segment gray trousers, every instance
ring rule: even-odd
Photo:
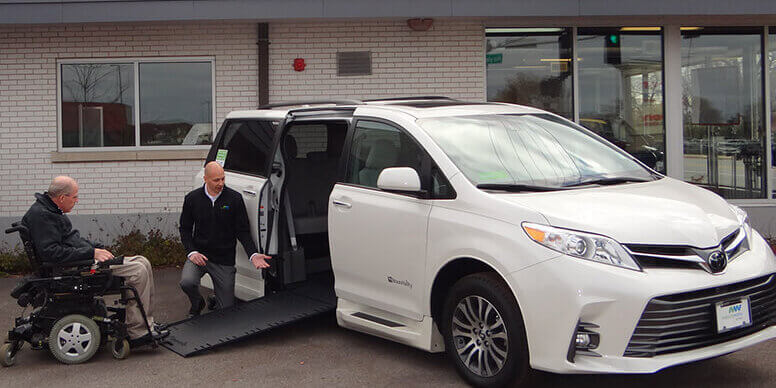
[[[207,261],[205,266],[199,266],[188,260],[184,264],[182,272],[180,284],[181,287],[188,297],[191,303],[191,311],[197,311],[198,307],[202,301],[202,297],[199,291],[201,277],[206,273],[209,274],[213,282],[216,299],[220,308],[231,307],[234,303],[234,295],[236,266],[220,265]]]
[[[111,272],[116,276],[123,278],[125,285],[134,287],[138,292],[139,299],[142,303],[146,313],[149,325],[153,326],[152,307],[152,300],[154,292],[154,284],[152,267],[149,261],[143,256],[135,256],[131,257],[125,257],[123,265],[114,265],[110,267]],[[147,334],[148,331],[137,303],[135,300],[128,302],[125,312],[125,322],[127,326],[127,332],[130,338],[135,339]]]

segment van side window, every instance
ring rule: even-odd
[[[421,174],[421,161],[424,153],[416,143],[408,135],[396,128],[384,123],[361,120],[357,123],[354,133],[346,173],[345,182],[358,185],[376,188],[378,176],[383,169],[390,167],[411,167]]]
[[[253,175],[265,175],[267,168],[267,156],[273,144],[274,126],[270,121],[247,120],[235,120],[228,123],[218,145],[218,150],[227,150],[226,157],[224,164],[224,170]]]

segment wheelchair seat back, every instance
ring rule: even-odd
[[[4,232],[8,234],[11,233],[18,232],[21,240],[23,244],[23,248],[33,271],[36,275],[43,277],[51,275],[51,270],[44,267],[38,257],[36,256],[34,246],[30,237],[29,230],[21,221],[13,222],[11,227]]]

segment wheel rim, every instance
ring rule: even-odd
[[[499,311],[487,300],[478,296],[468,296],[460,301],[454,310],[451,327],[453,340],[459,359],[473,373],[482,377],[487,377],[495,375],[502,369],[506,361],[509,347],[507,331]]]
[[[90,347],[92,340],[92,334],[88,327],[77,322],[73,322],[66,325],[58,332],[58,344],[60,352],[69,357],[75,358],[80,356],[86,354]]]

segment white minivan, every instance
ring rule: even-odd
[[[237,297],[245,300],[322,275],[333,275],[337,322],[342,326],[435,352],[446,351],[460,374],[474,386],[495,386],[525,381],[532,369],[561,373],[650,373],[674,365],[726,354],[776,337],[776,258],[763,238],[748,225],[746,213],[708,190],[661,175],[587,129],[545,111],[504,103],[471,103],[442,98],[426,97],[273,107],[229,113],[207,158],[224,164],[227,185],[243,194],[253,231],[261,249],[274,256],[272,269],[263,275],[249,267],[246,257],[238,257]]]

